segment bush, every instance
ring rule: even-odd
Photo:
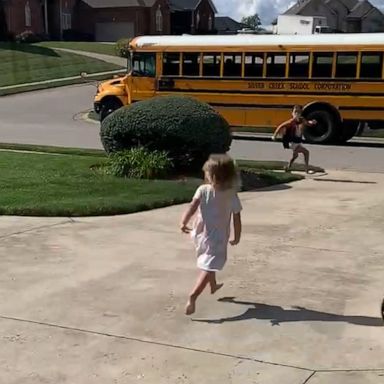
[[[142,145],[150,150],[158,150],[167,152],[177,170],[195,170],[200,169],[211,153],[226,153],[230,148],[232,138],[229,125],[224,118],[215,111],[207,104],[191,98],[174,96],[167,96],[154,98],[140,102],[119,109],[110,115],[102,122],[101,131],[101,140],[107,153],[119,151]]]
[[[116,52],[116,55],[120,57],[127,58],[129,57],[129,44],[131,40],[132,39],[125,38],[117,41],[115,48]]]
[[[35,43],[39,42],[43,40],[42,37],[29,30],[27,30],[19,34],[15,37],[16,42],[21,43]]]
[[[142,147],[139,147],[111,154],[107,167],[107,173],[120,177],[126,177],[138,179],[148,179],[163,178],[169,175],[172,168],[172,163],[166,152],[156,151],[150,151]]]

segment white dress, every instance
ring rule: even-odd
[[[198,199],[200,203],[197,216],[193,227],[192,236],[196,249],[197,257],[197,268],[207,271],[219,271],[223,268],[227,259],[227,249],[230,233],[230,225],[232,214],[240,213],[242,207],[236,192],[233,190],[219,191],[214,189],[210,184],[199,186],[193,198]]]

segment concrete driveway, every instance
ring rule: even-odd
[[[71,384],[154,383],[317,384],[376,384],[384,382],[384,334],[378,307],[384,294],[384,244],[382,240],[384,208],[384,175],[334,172],[318,181],[310,179],[282,188],[242,194],[244,233],[241,245],[231,250],[227,267],[220,277],[226,283],[216,298],[204,293],[193,318],[183,316],[184,302],[196,276],[194,255],[189,239],[178,233],[177,226],[182,206],[127,216],[77,219],[0,217],[1,308],[0,313],[0,384],[66,383]]]

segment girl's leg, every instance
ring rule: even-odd
[[[309,151],[305,148],[303,146],[303,153],[305,161],[306,173],[309,173],[309,163],[310,155]]]
[[[305,163],[305,169],[306,173],[309,173],[309,161],[310,155],[308,149],[302,146],[299,146],[298,151],[298,153],[302,153],[304,157]]]
[[[195,311],[195,304],[198,297],[203,291],[207,285],[210,281],[211,277],[210,274],[213,272],[204,271],[202,270],[199,274],[197,281],[194,288],[190,294],[185,310],[185,315],[190,315],[194,313]]]
[[[293,151],[293,154],[291,159],[288,165],[285,170],[287,171],[291,171],[290,170],[294,162],[298,157],[298,152],[296,147]]]
[[[219,289],[223,287],[224,284],[217,284],[216,277],[216,272],[211,272],[210,274],[210,278],[209,282],[211,291],[211,295],[212,294],[216,293]]]

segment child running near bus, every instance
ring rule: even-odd
[[[212,155],[203,167],[206,183],[198,188],[189,207],[182,217],[180,228],[183,233],[190,233],[195,245],[197,256],[197,266],[200,271],[195,286],[190,294],[185,310],[186,316],[195,313],[196,300],[209,283],[211,294],[213,294],[224,285],[216,282],[216,272],[222,270],[227,260],[227,249],[228,241],[232,246],[237,245],[240,241],[242,227],[240,214],[242,207],[236,191],[237,172],[234,162],[228,155]],[[198,213],[192,229],[187,226],[196,211]],[[233,222],[234,232],[233,240],[229,241],[231,218]]]
[[[290,161],[285,169],[288,173],[290,171],[293,164],[298,157],[299,154],[302,153],[304,157],[305,161],[305,167],[306,173],[310,173],[309,168],[309,160],[310,154],[307,148],[304,147],[302,143],[303,141],[303,131],[306,126],[313,126],[317,124],[317,120],[306,120],[302,115],[302,106],[296,105],[293,109],[291,119],[281,124],[276,130],[273,135],[272,139],[275,140],[278,136],[283,135],[283,144],[285,149],[292,148],[292,157]]]

